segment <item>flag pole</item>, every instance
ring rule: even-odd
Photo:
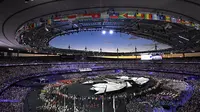
[[[104,112],[104,95],[102,98],[102,112]]]
[[[75,94],[74,96],[74,112],[76,112],[76,108],[75,101]]]
[[[65,95],[64,98],[64,105],[63,112],[65,112]]]
[[[104,93],[102,99],[102,112],[104,112],[104,95],[106,94],[107,86],[106,87],[104,91]]]
[[[115,96],[113,96],[113,108],[114,112],[116,112],[115,103]]]

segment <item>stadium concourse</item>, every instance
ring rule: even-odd
[[[200,9],[200,2],[196,0],[96,0],[0,0],[0,112],[200,112],[200,15],[197,13]]]

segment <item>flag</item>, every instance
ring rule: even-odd
[[[171,17],[171,22],[173,23],[177,23],[177,19],[173,17]]]
[[[28,25],[29,29],[31,29],[35,28],[36,24],[35,26],[35,23],[32,23]]]
[[[56,22],[61,21],[61,17],[55,17],[54,20]]]
[[[186,21],[182,19],[181,22],[181,24],[187,24],[184,22]]]
[[[190,22],[191,26],[194,27],[196,25],[192,22]]]
[[[176,23],[181,23],[182,20],[179,18],[180,19],[176,19]]]
[[[99,13],[95,13],[93,14],[83,14],[79,15],[79,17],[77,18],[81,19],[88,18],[86,19],[91,18],[89,19],[94,18],[92,19],[96,18],[100,18],[101,16],[101,14]]]
[[[96,14],[92,14],[92,18],[94,19],[95,18],[101,18],[101,14],[99,13],[94,13]]]
[[[136,19],[136,13],[134,12],[130,12],[132,13],[128,13],[128,17],[126,18],[131,19]]]
[[[159,19],[162,21],[165,21],[166,19],[165,15],[159,15]]]
[[[119,13],[111,13],[110,15],[109,13],[109,18],[114,19],[120,18],[119,17]]]
[[[158,15],[157,14],[153,14],[153,20],[159,20]]]
[[[29,30],[29,27],[27,23],[25,26],[25,30]]]
[[[136,16],[138,19],[144,19],[145,15],[142,13],[137,13]]]
[[[65,22],[63,21],[68,21],[68,17],[66,16],[65,16],[61,18],[61,21]]]
[[[77,17],[77,15],[68,15],[67,18],[70,19],[76,19]]]
[[[141,15],[141,19],[144,19],[145,18],[145,14],[143,12]]]
[[[101,13],[101,17],[102,19],[106,19],[109,18],[109,14],[105,13],[107,12],[102,12],[104,13]]]
[[[120,18],[128,18],[128,13],[122,13],[124,14],[120,14],[119,17]]]
[[[152,14],[146,13],[145,15],[145,19],[150,20],[152,20]]]
[[[71,15],[67,16],[69,22],[72,22],[77,19],[77,15]]]
[[[78,17],[78,19],[83,19],[88,18],[86,19],[91,18],[92,18],[92,14],[80,14]]]
[[[191,26],[190,22],[189,21],[185,21],[185,25],[190,26]]]
[[[171,20],[170,16],[165,16],[165,20],[168,22],[171,22]]]
[[[128,15],[128,19],[135,19],[137,17],[134,15]]]
[[[50,18],[47,20],[47,24],[50,25],[52,24],[52,19]]]
[[[195,24],[195,28],[198,29],[200,28],[200,25],[196,23]]]

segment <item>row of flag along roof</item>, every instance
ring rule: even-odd
[[[75,20],[84,19],[99,19],[97,18],[105,19],[109,19],[107,18],[114,19],[138,19],[155,20],[169,22],[183,24],[189,26],[195,27],[199,27],[199,24],[195,24],[194,22],[185,20],[184,19],[176,18],[167,15],[159,14],[147,13],[143,13],[137,12],[139,13],[129,12],[126,12],[122,13],[113,13],[109,14],[105,13],[101,13],[83,14],[77,14],[62,16],[58,16],[49,18],[45,21],[46,23],[46,24],[50,25],[54,22],[61,22],[66,21],[71,22]],[[24,25],[20,28],[19,29],[16,33],[18,33],[27,30],[33,29],[42,25],[42,22],[38,21],[36,22],[29,23],[25,25]]]

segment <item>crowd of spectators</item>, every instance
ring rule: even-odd
[[[194,89],[193,93],[191,97],[184,105],[180,106],[177,110],[177,112],[195,112],[200,111],[200,106],[199,108],[200,102],[200,84],[199,80],[195,81],[197,80],[192,80],[189,82],[193,85]]]
[[[200,75],[200,63],[195,61],[190,62],[180,61],[176,62],[176,60],[165,61],[151,62],[147,62],[136,60],[138,61],[110,61],[88,62],[60,62],[56,61],[52,63],[48,60],[49,61],[35,60],[31,60],[33,59],[27,60],[22,58],[21,60],[15,61],[15,59],[14,59],[10,61],[0,60],[0,88],[1,88],[0,92],[3,92],[0,96],[1,99],[11,99],[15,98],[21,100],[17,95],[12,96],[12,95],[8,96],[4,96],[7,94],[5,93],[10,93],[14,94],[14,92],[20,91],[25,93],[27,91],[23,88],[19,88],[17,87],[11,88],[6,90],[5,88],[10,86],[13,83],[17,81],[19,77],[22,78],[31,74],[36,75],[48,72],[54,73],[54,71],[62,71],[74,69],[78,70],[80,68],[96,68],[93,70],[110,69],[114,69],[118,68],[123,69],[134,69],[132,70],[126,70],[126,72],[130,74],[134,74],[139,76],[143,75],[144,76],[149,76],[159,78],[177,79],[181,80],[185,80],[185,77],[188,77],[187,73],[188,74]],[[195,106],[200,104],[199,100],[198,100],[200,95],[199,92],[200,88],[200,83],[197,81],[191,81],[192,85],[194,85],[194,93],[192,94],[192,98],[184,106],[180,107],[179,111],[181,112],[185,111],[185,112],[193,110],[200,110],[198,106]],[[16,105],[22,105],[21,102],[19,103],[15,103],[15,105],[10,105],[10,103],[0,103],[0,107],[5,107],[10,109],[8,110],[13,110],[17,107],[21,107]],[[74,78],[79,77],[81,73],[77,73],[69,76]],[[112,70],[108,72],[102,72],[102,74],[109,74],[109,72],[114,72],[116,71]],[[92,75],[97,74],[99,75],[99,73],[94,71],[92,71]],[[166,72],[171,72],[169,73],[164,73]],[[78,72],[80,71],[76,71],[74,72]]]
[[[0,96],[1,101],[4,100],[9,101],[7,102],[1,102],[0,105],[1,112],[22,112],[23,106],[24,105],[23,102],[24,101],[27,94],[31,89],[32,88],[18,87],[13,86],[13,87],[8,88],[7,90],[3,92]]]

